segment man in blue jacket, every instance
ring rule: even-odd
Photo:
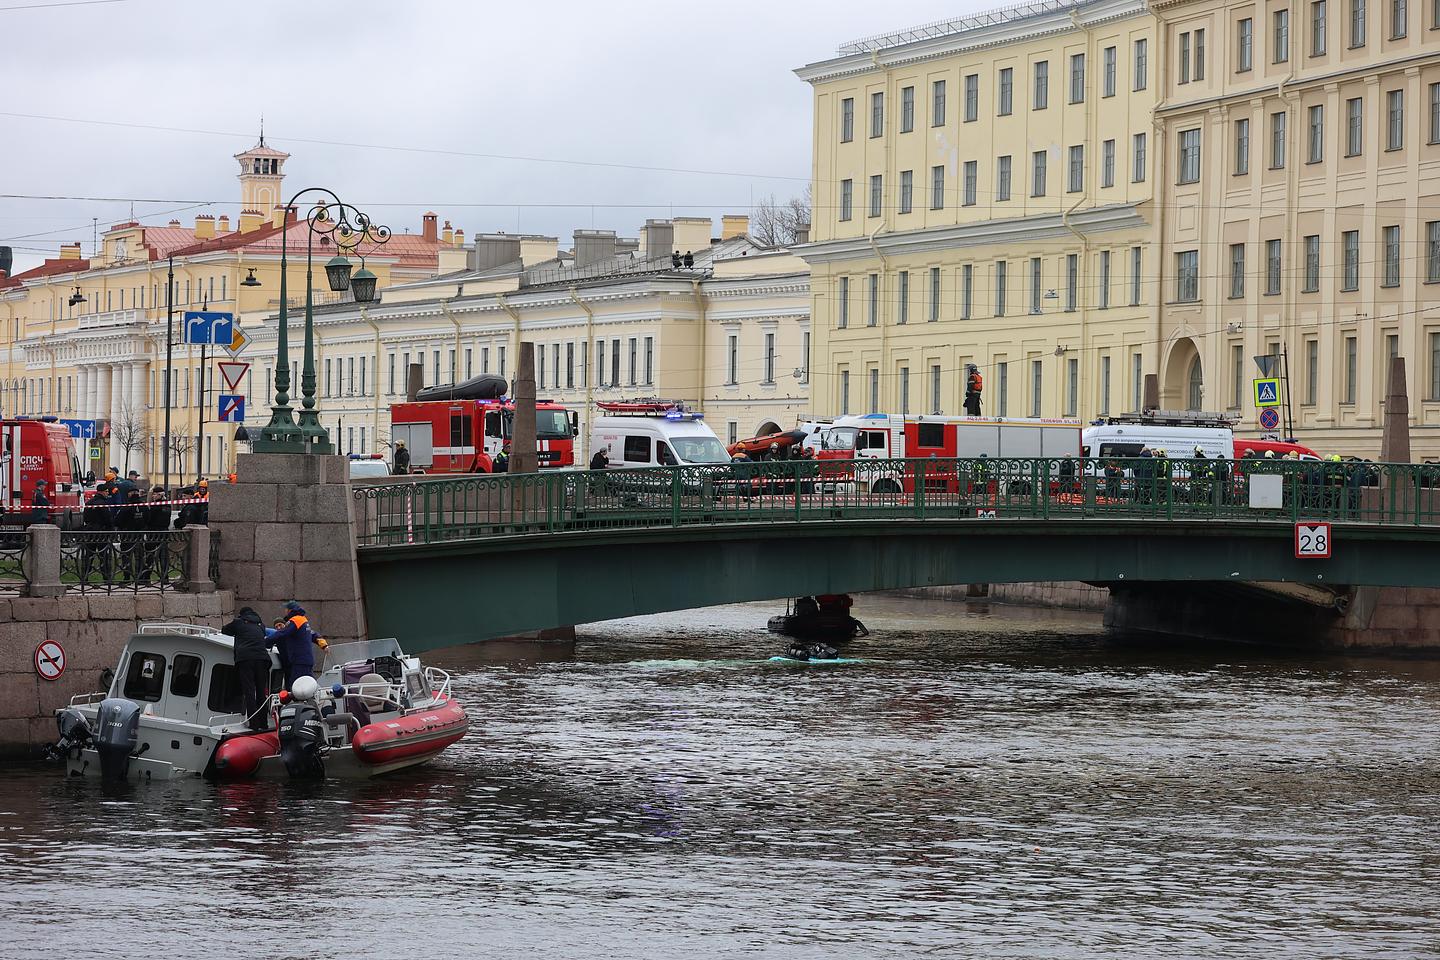
[[[281,660],[285,667],[287,689],[301,676],[314,677],[315,657],[314,650],[317,645],[324,649],[325,643],[314,631],[304,610],[297,601],[291,600],[285,606],[285,618],[281,625],[269,639],[269,644],[277,648]]]

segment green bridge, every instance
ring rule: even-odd
[[[402,480],[354,489],[360,568],[371,632],[401,637],[415,651],[575,624],[732,602],[937,585],[1073,580],[1102,584],[1159,582],[1290,583],[1343,591],[1359,586],[1440,587],[1440,467],[1432,465],[1267,461],[930,460],[809,461]],[[1296,523],[1331,522],[1330,558],[1298,558]],[[417,611],[423,611],[424,635],[416,635]]]

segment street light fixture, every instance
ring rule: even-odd
[[[71,295],[68,301],[69,305],[73,307],[79,304],[87,302],[87,298],[82,294],[78,285],[75,288],[75,292]]]
[[[255,276],[255,268],[248,268],[248,274],[246,278],[242,280],[240,286],[247,287],[253,288],[262,286],[261,282]]]
[[[389,227],[372,223],[368,215],[341,201],[332,190],[313,187],[299,190],[285,207],[285,225],[282,229],[282,248],[275,387],[271,418],[250,445],[253,452],[332,454],[334,449],[327,432],[321,424],[316,406],[316,385],[313,300],[313,266],[315,237],[320,236],[322,246],[334,241],[338,253],[325,267],[331,290],[338,292],[354,285],[356,302],[368,302],[374,298],[375,277],[362,267],[352,280],[346,252],[355,252],[364,242],[376,246],[386,243],[392,234]],[[304,315],[304,346],[301,379],[302,407],[297,420],[291,406],[288,337],[288,245],[290,214],[299,198],[309,192],[322,195],[306,216],[306,299]]]

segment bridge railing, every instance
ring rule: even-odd
[[[1055,518],[1285,520],[1327,520],[1395,524],[1440,524],[1440,465],[1253,460],[1009,458],[752,461],[716,465],[409,479],[355,489],[361,546],[418,544],[534,533],[782,521]]]

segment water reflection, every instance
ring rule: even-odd
[[[437,948],[484,956],[530,952],[565,957],[990,955],[995,956],[1417,956],[1440,942],[1440,866],[1432,831],[1440,811],[1439,670],[1435,664],[1337,660],[1105,638],[1092,618],[868,599],[862,616],[876,634],[847,651],[866,662],[831,668],[773,665],[764,604],[588,626],[574,647],[451,650],[438,656],[481,721],[477,730],[438,764],[386,780],[355,784],[180,784],[114,792],[42,771],[5,771],[0,782],[0,910],[8,955],[116,956],[127,945],[157,945],[174,958],[312,956],[345,951],[386,958]]]

